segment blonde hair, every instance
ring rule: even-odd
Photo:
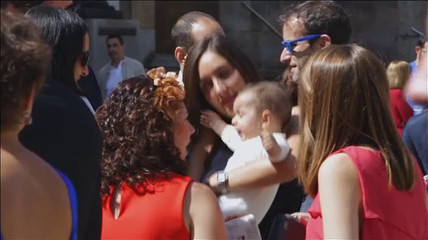
[[[303,69],[299,89],[299,104],[301,108],[301,140],[299,156],[299,177],[305,188],[306,192],[312,196],[316,195],[318,191],[318,171],[323,161],[334,152],[348,146],[366,146],[380,151],[383,155],[390,182],[398,189],[405,191],[411,189],[414,182],[416,170],[411,158],[399,134],[396,130],[389,105],[389,90],[384,67],[375,55],[356,44],[331,46],[321,50],[310,57]]]
[[[391,62],[388,66],[386,71],[390,89],[402,89],[410,77],[411,72],[411,68],[409,64],[407,62],[403,61],[398,61],[396,60]]]

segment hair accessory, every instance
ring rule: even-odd
[[[185,96],[184,88],[178,80],[178,75],[174,72],[165,72],[165,67],[160,67],[149,70],[147,73],[148,76],[153,79],[153,84],[157,87],[155,93],[155,101],[154,103],[157,108],[165,112],[175,111],[177,106],[176,104],[184,100]]]

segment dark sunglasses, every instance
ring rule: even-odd
[[[90,55],[89,51],[85,52],[83,52],[80,57],[80,60],[82,67],[86,67],[87,66],[89,61]]]

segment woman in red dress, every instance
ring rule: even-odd
[[[222,216],[215,195],[207,186],[192,181],[190,177],[184,176],[185,166],[186,148],[194,131],[187,119],[187,111],[184,104],[184,92],[183,88],[174,77],[159,76],[152,74],[156,79],[141,76],[125,80],[119,84],[110,97],[96,112],[97,121],[103,134],[102,177],[103,214],[102,239],[224,239],[226,234]]]
[[[307,224],[306,239],[428,239],[428,222],[427,195],[424,185],[422,174],[414,159],[412,159],[395,127],[389,105],[388,82],[384,68],[376,56],[364,48],[354,44],[331,46],[319,51],[309,58],[302,72],[299,90],[299,102],[301,109],[301,146],[299,154],[299,175],[307,193],[316,199],[308,212],[311,216]]]
[[[409,118],[413,117],[413,110],[408,104],[403,91],[403,88],[410,77],[411,71],[410,66],[407,62],[403,61],[392,61],[387,68],[386,72],[389,83],[390,93],[390,100],[392,116],[393,116],[395,124],[401,136],[403,135],[403,130]]]

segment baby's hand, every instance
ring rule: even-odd
[[[220,135],[223,130],[226,126],[227,124],[222,120],[218,114],[212,111],[202,111],[200,120],[202,125],[208,128],[213,129],[216,133]]]
[[[275,139],[272,134],[265,130],[263,130],[261,136],[261,138],[263,146],[268,154],[270,159],[276,159],[280,157],[282,150],[281,148]]]
[[[307,223],[311,217],[311,215],[307,212],[294,212],[296,213],[292,213],[291,216],[297,220],[299,222],[305,225],[307,225]]]

